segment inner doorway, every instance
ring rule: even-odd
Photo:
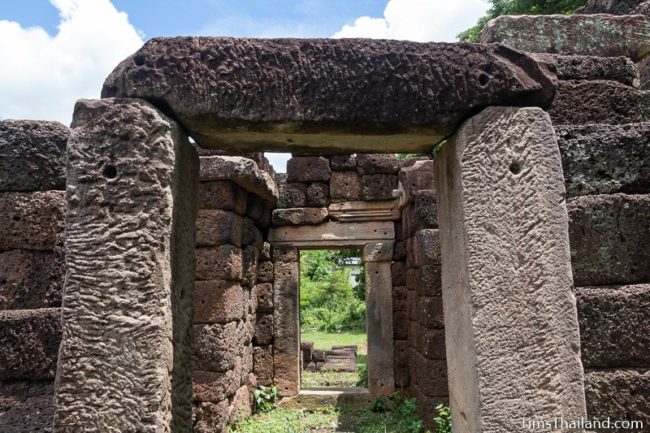
[[[359,249],[336,249],[322,250],[300,250],[300,315],[299,313],[301,340],[301,389],[312,389],[333,388],[337,389],[368,388],[367,358],[368,354],[368,340],[366,324],[366,300],[365,273],[361,257],[362,253]]]

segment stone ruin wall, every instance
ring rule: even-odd
[[[645,60],[632,53],[564,50],[550,54],[548,45],[521,47],[536,54],[558,72],[558,94],[549,112],[554,123],[562,157],[568,200],[572,262],[577,297],[589,416],[650,420],[650,344],[648,328],[650,305],[650,183],[650,96],[638,76]],[[0,346],[0,428],[6,432],[49,431],[52,415],[51,400],[60,334],[59,311],[63,281],[63,242],[66,127],[50,122],[0,122]],[[227,365],[205,364],[194,370],[195,428],[224,425],[241,408],[249,407],[248,393],[253,385],[272,383],[273,323],[273,255],[263,236],[270,223],[270,208],[252,210],[251,192],[235,181],[201,179],[201,220],[206,228],[219,226],[219,221],[234,221],[232,231],[209,230],[212,237],[197,244],[197,255],[211,261],[224,258],[214,251],[228,250],[231,261],[218,270],[232,274],[201,274],[197,266],[197,303],[201,290],[212,290],[241,308],[241,315],[216,307],[208,312],[197,307],[193,322],[196,335],[205,335],[205,343],[195,349],[196,360],[210,351],[226,355]],[[442,321],[435,313],[438,293],[439,251],[412,248],[416,245],[435,245],[437,223],[432,208],[432,187],[405,193],[406,203],[396,227],[393,273],[396,387],[402,387],[427,405],[446,394]],[[325,158],[330,168],[330,179],[279,179],[280,189],[278,208],[325,207],[336,200],[391,199],[398,178],[407,180],[409,171],[360,174],[347,157]],[[498,25],[530,43],[545,39],[529,34],[543,28],[544,17],[533,17],[520,29],[516,18],[498,20]],[[483,42],[501,41],[517,47],[518,40],[489,29],[482,33]],[[434,383],[421,372],[439,371]],[[201,225],[197,224],[197,242],[201,239]],[[241,240],[234,234],[241,223]],[[583,18],[564,17],[569,21]],[[429,301],[431,309],[422,308]]]
[[[591,418],[642,420],[650,426],[650,339],[647,325],[650,317],[650,227],[650,93],[641,82],[639,69],[645,68],[647,57],[640,56],[633,49],[627,52],[616,48],[616,41],[598,41],[553,52],[539,34],[552,17],[532,17],[525,20],[505,17],[481,33],[481,42],[503,42],[538,54],[538,58],[554,63],[558,74],[557,95],[549,111],[556,132],[561,154],[566,186],[572,265],[577,301],[588,413]],[[613,18],[639,34],[648,33],[639,15]],[[572,33],[592,17],[588,15],[565,17],[565,32]],[[514,33],[527,42],[517,43]],[[615,47],[609,53],[605,47]]]

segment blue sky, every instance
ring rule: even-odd
[[[158,36],[199,35],[206,36],[261,37],[355,37],[411,40],[416,41],[455,41],[456,34],[472,25],[488,8],[488,0],[170,0],[10,0],[0,2],[0,76],[0,118],[56,120],[69,125],[75,101],[82,98],[98,98],[104,79],[119,62],[134,52],[148,39]],[[274,166],[282,172],[286,156],[274,158]]]

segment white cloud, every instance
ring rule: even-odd
[[[357,37],[364,38],[409,40],[421,42],[433,41],[438,42],[451,42],[456,41],[456,34],[474,25],[479,17],[483,16],[489,7],[487,0],[389,0],[384,12],[384,18],[364,16],[357,18],[353,25],[346,25],[332,37],[339,38],[350,38]]]
[[[104,79],[119,62],[139,48],[143,44],[142,36],[129,22],[126,14],[115,9],[110,0],[50,0],[51,4],[58,9],[60,18],[57,35],[51,36],[42,27],[24,28],[18,23],[0,19],[0,56],[3,60],[0,67],[0,118],[58,120],[66,124],[70,122],[75,101],[80,98],[98,98]]]

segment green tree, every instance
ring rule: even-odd
[[[545,14],[571,14],[578,8],[584,5],[587,0],[490,0],[491,6],[486,15],[480,18],[476,25],[456,35],[460,41],[471,42],[478,42],[478,35],[487,22],[494,18],[503,15],[521,15],[528,14],[532,15]]]

